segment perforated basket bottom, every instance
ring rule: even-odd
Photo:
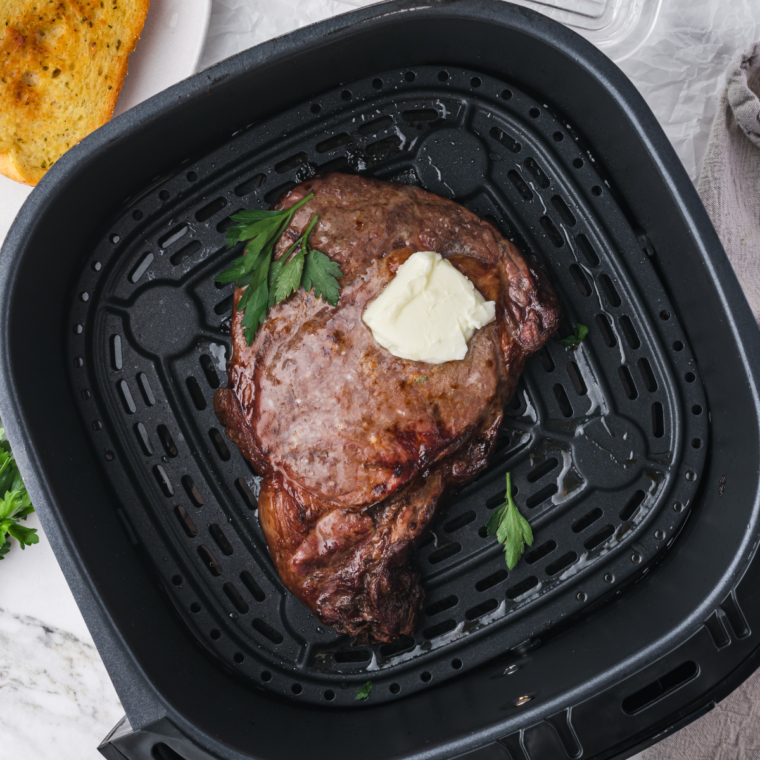
[[[189,629],[211,650],[253,684],[300,700],[348,706],[362,682],[373,680],[372,703],[424,689],[536,637],[617,588],[673,541],[698,486],[707,439],[707,409],[692,354],[644,249],[647,235],[629,222],[590,154],[582,149],[569,123],[515,87],[473,71],[444,66],[385,72],[331,92],[279,116],[241,130],[216,151],[157,181],[116,217],[84,266],[71,313],[70,368],[82,415],[121,503],[125,527],[144,549]],[[384,179],[417,184],[458,201],[493,223],[546,266],[562,299],[570,324],[585,323],[591,332],[578,350],[566,349],[555,339],[529,362],[489,470],[442,507],[429,538],[418,551],[427,599],[416,637],[390,645],[358,646],[322,626],[282,585],[270,561],[255,511],[259,478],[224,435],[213,413],[210,397],[223,379],[233,290],[212,280],[240,250],[223,248],[231,212],[269,205],[287,188],[321,170],[363,171]],[[533,526],[536,542],[513,572],[507,572],[502,551],[482,527],[503,496],[506,471],[512,472],[517,502]]]

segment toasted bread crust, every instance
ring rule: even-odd
[[[5,22],[0,28],[0,174],[33,186],[63,153],[111,118],[127,72],[129,56],[137,44],[149,6],[149,0],[0,0],[0,16]]]

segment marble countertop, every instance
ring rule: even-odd
[[[15,544],[0,567],[0,760],[26,758],[37,760],[98,760],[97,745],[123,714],[117,697],[35,514],[27,522],[40,530],[40,543],[22,552]],[[693,181],[698,175],[726,64],[736,52],[756,38],[760,16],[760,0],[710,0],[700,3],[664,0],[663,12],[647,44],[633,56],[620,64],[654,110]],[[353,9],[351,5],[333,0],[214,0],[209,31],[200,66],[204,69],[227,56],[298,27]]]

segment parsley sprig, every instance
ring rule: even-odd
[[[290,208],[277,211],[259,210],[242,210],[231,217],[237,224],[227,229],[227,247],[230,248],[242,241],[248,241],[243,256],[234,260],[229,268],[218,275],[215,280],[221,283],[233,282],[245,290],[237,305],[237,310],[244,312],[242,323],[247,344],[251,345],[256,332],[265,319],[267,310],[276,303],[283,301],[300,287],[334,306],[338,304],[340,289],[337,279],[343,275],[339,265],[322,252],[311,248],[308,239],[319,218],[315,214],[306,229],[280,259],[273,260],[276,243],[289,225],[296,211],[314,196],[310,194]]]
[[[9,552],[11,544],[11,538],[16,538],[22,550],[28,545],[39,543],[39,538],[36,530],[19,525],[18,520],[25,520],[34,510],[7,440],[4,429],[0,429],[0,561]]]
[[[355,697],[355,701],[362,701],[368,699],[368,698],[373,687],[372,681],[368,681],[358,689]]]
[[[533,541],[533,535],[531,527],[527,520],[521,515],[512,497],[511,472],[506,474],[506,486],[505,503],[498,507],[491,516],[486,525],[487,535],[496,535],[499,543],[504,545],[505,556],[508,569],[512,570],[516,565],[525,550],[525,544],[532,547]]]
[[[565,338],[559,341],[562,346],[569,348],[575,348],[582,342],[587,335],[589,331],[588,327],[579,323],[575,325],[575,331]]]

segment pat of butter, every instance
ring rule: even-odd
[[[466,355],[468,342],[477,330],[495,319],[495,302],[486,302],[471,281],[438,253],[426,251],[415,253],[398,268],[396,275],[383,291],[363,312],[363,321],[370,329],[376,341],[391,353],[400,358],[434,364],[463,359]]]

